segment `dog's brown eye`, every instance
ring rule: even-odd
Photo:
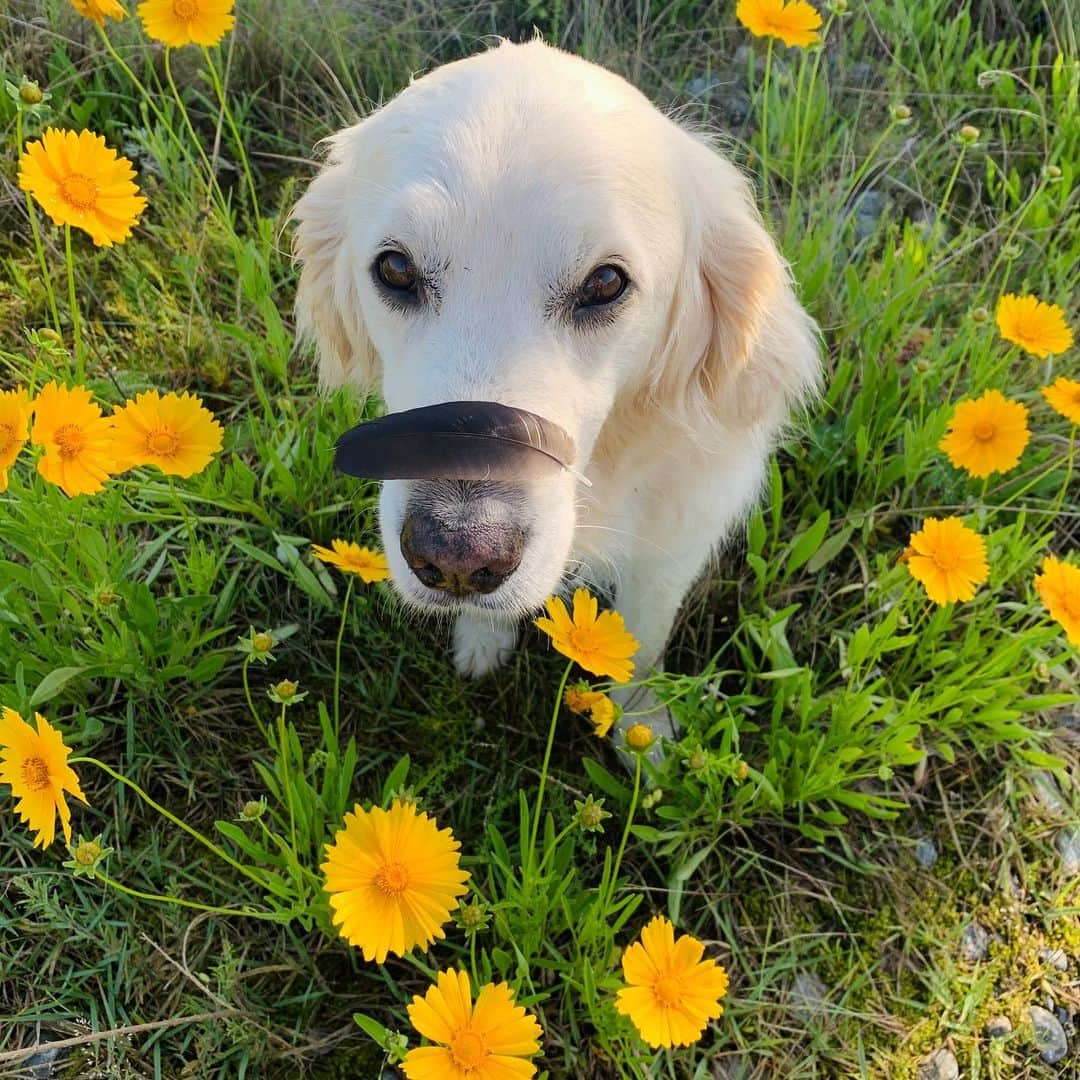
[[[616,266],[607,264],[596,268],[585,281],[580,291],[578,306],[583,307],[599,306],[611,303],[622,295],[628,282],[626,274]]]
[[[397,292],[411,292],[417,286],[417,271],[411,259],[401,251],[387,251],[378,256],[375,267],[376,274],[380,282],[388,288]]]

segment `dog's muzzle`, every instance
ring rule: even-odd
[[[525,530],[515,521],[518,517],[514,503],[469,491],[474,485],[449,483],[444,487],[461,494],[458,498],[413,501],[407,508],[400,536],[400,547],[403,557],[417,579],[427,587],[461,598],[476,594],[491,594],[512,575],[520,563],[526,540]],[[443,488],[442,484],[430,484],[426,488]]]

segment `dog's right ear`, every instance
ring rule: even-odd
[[[327,389],[349,384],[366,393],[379,377],[379,361],[364,322],[357,285],[358,275],[366,271],[357,261],[363,255],[353,231],[358,191],[364,191],[374,161],[365,160],[364,148],[371,140],[367,129],[372,121],[366,120],[328,139],[330,150],[325,165],[293,209],[292,218],[298,223],[293,240],[293,252],[301,267],[295,307],[298,339],[316,343],[320,384]]]

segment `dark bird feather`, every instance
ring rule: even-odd
[[[493,402],[455,401],[389,414],[361,424],[344,433],[336,443],[335,467],[346,474],[371,479],[425,479],[517,481],[537,479],[571,467],[576,451],[572,438],[561,427],[533,413]]]

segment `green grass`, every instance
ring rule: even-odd
[[[241,162],[198,50],[177,52],[172,67],[201,146],[223,161],[215,194],[165,81],[161,57],[132,20],[108,26],[109,39],[154,96],[150,110],[95,34],[64,2],[0,4],[0,65],[5,79],[37,78],[51,94],[47,113],[23,114],[30,138],[47,122],[95,129],[134,160],[150,207],[134,238],[106,252],[75,236],[75,266],[89,379],[100,401],[114,405],[149,386],[197,391],[226,427],[226,449],[203,475],[173,483],[146,469],[73,502],[37,477],[24,453],[0,502],[0,704],[48,714],[78,753],[108,763],[172,813],[284,884],[274,899],[94,766],[78,765],[91,807],[75,811],[75,830],[111,846],[106,872],[129,888],[217,907],[292,910],[287,922],[229,917],[133,898],[63,867],[62,845],[36,852],[0,794],[0,1075],[21,1075],[13,1051],[41,1040],[82,1040],[56,1062],[57,1077],[377,1077],[384,1054],[351,1015],[409,1033],[404,1007],[435,967],[461,964],[511,981],[547,1031],[541,1066],[552,1078],[914,1076],[924,1054],[950,1045],[966,1078],[1075,1076],[1079,1051],[1051,1067],[1030,1043],[1029,1004],[1078,1005],[1080,879],[1064,877],[1056,843],[1080,818],[1076,652],[1043,611],[1031,582],[1043,554],[1080,548],[1072,428],[1040,399],[1047,366],[1008,347],[981,314],[1005,291],[1031,291],[1077,318],[1080,27],[1074,2],[872,0],[830,20],[823,52],[773,49],[768,101],[762,99],[765,47],[736,25],[733,3],[361,4],[239,1],[239,28],[216,53],[258,190],[261,221],[249,214]],[[519,794],[532,808],[561,665],[534,633],[509,668],[477,685],[454,678],[442,629],[410,620],[382,586],[353,591],[343,640],[341,747],[330,720],[344,583],[310,558],[306,545],[340,535],[375,544],[374,489],[344,482],[330,468],[333,437],[375,404],[317,395],[310,357],[293,354],[287,212],[313,170],[314,143],[404,87],[411,73],[475,52],[491,34],[523,38],[536,26],[548,40],[612,67],[693,122],[724,131],[729,154],[762,182],[760,114],[768,109],[768,214],[827,344],[826,394],[777,457],[768,499],[689,600],[657,689],[686,727],[635,822],[610,901],[599,887],[627,820],[631,789],[612,752],[564,712],[547,785],[541,844],[558,873],[529,871]],[[329,932],[312,869],[345,807],[384,799],[405,783],[458,838],[492,919],[473,944],[458,927],[422,961],[369,965]],[[72,363],[62,232],[40,217],[48,276],[40,270],[16,173],[16,105],[1,95],[0,388],[69,377]],[[733,976],[726,1011],[695,1048],[650,1055],[611,1007],[617,955],[654,911],[702,938]],[[1033,437],[1018,468],[983,485],[954,470],[937,447],[956,399],[993,386],[1031,406]],[[923,517],[959,513],[988,539],[991,579],[970,603],[935,610],[897,559]],[[259,730],[245,699],[245,674],[264,725],[277,720],[264,691],[288,676],[310,695],[287,713],[293,731]],[[290,835],[284,789],[293,790],[296,840],[285,854],[237,819],[245,802],[266,798],[271,829]],[[562,832],[588,792],[614,812],[603,835]],[[234,645],[253,628],[277,632],[274,663],[246,665]],[[958,943],[972,918],[992,933],[987,960],[966,964]],[[791,991],[812,973],[828,991],[816,1008]],[[1012,1038],[990,1042],[982,1026],[1000,1012],[1016,1025]],[[912,855],[919,839],[933,839],[941,858],[927,870]],[[1072,958],[1066,974],[1039,958],[1059,946]],[[46,280],[56,292],[62,344],[54,338]],[[1054,374],[1077,374],[1076,349],[1054,361]],[[91,1041],[88,1035],[135,1025],[159,1026]],[[964,123],[981,130],[966,148],[956,138]]]

